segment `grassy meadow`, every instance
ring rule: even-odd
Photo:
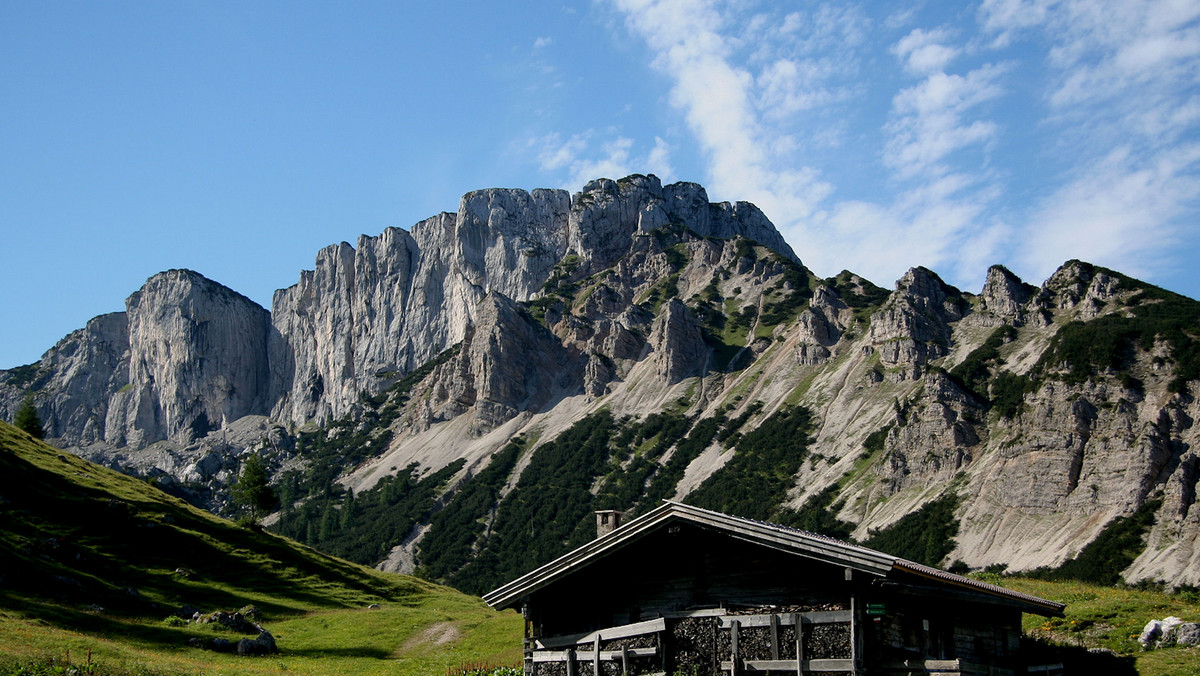
[[[144,483],[41,444],[12,427],[0,422],[0,674],[246,674],[269,673],[328,674],[443,674],[464,664],[510,665],[520,662],[521,619],[514,613],[496,613],[478,598],[408,576],[386,574],[330,557],[258,529],[245,528],[197,509]],[[262,625],[276,637],[281,654],[253,659],[189,647],[188,638],[251,638],[211,624],[187,624],[167,617],[186,603],[206,613],[254,605],[263,613]]]

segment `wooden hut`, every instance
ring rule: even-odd
[[[1013,674],[1026,672],[1019,653],[1022,612],[1062,617],[1063,605],[922,565],[860,546],[774,524],[736,517],[675,502],[666,503],[484,596],[493,608],[519,608],[525,619],[525,674],[533,676],[652,674],[710,676],[759,672],[807,674]]]

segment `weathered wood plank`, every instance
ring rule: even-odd
[[[739,665],[740,661],[739,652],[739,633],[740,625],[738,620],[733,620],[730,625],[731,635],[731,676],[736,676],[739,672]]]
[[[778,615],[770,614],[769,635],[771,660],[779,660],[779,619]]]
[[[540,649],[551,649],[583,644],[592,643],[597,636],[604,641],[633,637],[658,632],[665,631],[666,627],[665,618],[651,620],[630,624],[611,627],[596,631],[578,634],[539,638],[536,645]]]
[[[573,653],[576,660],[594,662],[595,658],[592,651],[573,651],[569,650],[555,651],[535,651],[532,656],[532,662],[566,662]],[[620,650],[601,650],[598,657],[602,661],[621,661],[623,653],[627,658],[654,657],[659,653],[657,648],[651,647],[647,648],[628,648]]]
[[[791,613],[779,615],[768,614],[731,616],[727,615],[719,617],[721,629],[728,629],[730,621],[738,620],[742,627],[766,627],[770,625],[772,616],[777,617],[780,624],[784,626],[795,625],[797,615],[804,624],[816,624],[845,623],[851,621],[852,613],[848,610],[841,611],[817,611],[795,614]]]
[[[727,614],[728,610],[724,608],[708,608],[702,609],[679,611],[667,611],[662,613],[662,617],[669,619],[684,619],[698,617],[722,616]]]
[[[819,671],[832,672],[852,672],[854,668],[852,659],[818,659],[802,661],[802,669],[806,672]],[[756,671],[789,671],[796,668],[796,660],[744,660],[741,665],[746,672]],[[722,671],[731,671],[733,664],[729,661],[721,661],[721,667]]]
[[[798,614],[794,614],[792,619],[795,626],[796,642],[796,671],[798,676],[802,676],[803,672],[804,657],[803,644],[803,626],[802,619]]]

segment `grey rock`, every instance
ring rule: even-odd
[[[669,384],[677,383],[688,377],[700,374],[705,364],[705,355],[709,351],[698,323],[695,318],[683,303],[676,299],[670,299],[663,307],[654,324],[650,340],[658,374]]]
[[[1002,319],[1020,324],[1024,308],[1037,289],[1023,282],[1015,275],[1001,266],[992,266],[989,270],[981,294],[981,310],[992,314]]]
[[[241,656],[261,656],[279,653],[274,637],[268,631],[264,630],[254,639],[241,639],[236,646],[236,652]]]
[[[223,638],[213,638],[208,643],[208,649],[216,652],[227,653],[235,652],[237,649],[237,644]]]
[[[270,374],[266,356],[270,322],[268,313],[250,300],[189,270],[173,270],[154,276],[126,302],[129,325],[131,394],[121,401],[124,410],[110,411],[109,421],[117,425],[105,435],[110,442],[123,437],[130,445],[139,446],[161,439],[189,441],[242,416],[268,411]]]
[[[1192,622],[1186,622],[1179,625],[1175,628],[1174,637],[1176,645],[1185,646],[1195,646],[1200,645],[1200,624]]]
[[[879,310],[872,316],[869,336],[872,344],[879,352],[881,360],[885,365],[920,365],[949,353],[952,333],[950,324],[962,318],[962,312],[956,299],[961,296],[958,290],[946,284],[933,272],[922,267],[910,269],[896,284],[896,290]]]

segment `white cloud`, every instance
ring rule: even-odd
[[[920,75],[943,71],[958,54],[959,50],[941,43],[949,38],[949,31],[940,28],[926,31],[917,27],[893,46],[892,50],[901,60],[908,71],[913,74]]]
[[[539,167],[544,171],[555,171],[566,167],[575,162],[577,157],[586,147],[586,141],[581,135],[576,135],[564,142],[559,134],[553,133],[530,143],[539,147],[538,154]]]
[[[1178,240],[1183,224],[1181,218],[1200,193],[1200,180],[1195,173],[1200,163],[1200,144],[1189,144],[1144,162],[1133,156],[1128,148],[1116,149],[1047,198],[1031,219],[1026,235],[1027,241],[1020,257],[1023,266],[1043,278],[1065,260],[1075,258],[1110,266],[1136,276],[1152,276],[1161,266],[1176,264],[1164,255]]]
[[[1174,244],[1180,240],[1184,221],[1194,220],[1200,193],[1200,173],[1195,136],[1200,119],[1200,25],[1200,2],[1167,0],[1123,0],[1110,2],[987,0],[980,9],[983,27],[1005,45],[1021,34],[1036,32],[1051,45],[1044,59],[1049,72],[1044,99],[1052,115],[1046,119],[1047,131],[1061,140],[1055,159],[1078,169],[1059,178],[1055,187],[1032,211],[1018,240],[1025,244],[1018,255],[1021,265],[1043,276],[1071,257],[1108,265],[1131,274],[1152,276],[1183,261]]]
[[[985,32],[993,34],[993,47],[1000,48],[1008,46],[1019,32],[1044,23],[1050,8],[1058,0],[984,0],[980,7],[979,12]]]
[[[625,13],[630,29],[645,40],[655,54],[655,66],[673,79],[669,100],[682,113],[707,156],[711,191],[754,202],[777,219],[794,220],[808,216],[816,203],[828,195],[829,187],[817,180],[816,172],[806,167],[780,169],[775,164],[770,140],[771,132],[765,128],[756,103],[755,76],[745,68],[734,65],[731,58],[735,42],[720,31],[728,26],[725,18],[710,3],[702,0],[616,0],[616,6]]]
[[[890,136],[884,151],[884,163],[896,170],[900,178],[911,178],[919,174],[943,174],[948,170],[940,163],[952,152],[990,139],[996,134],[996,124],[982,120],[967,121],[963,118],[970,109],[1003,93],[997,81],[1004,71],[1003,67],[989,64],[970,72],[965,76],[933,73],[917,85],[900,91],[893,99],[894,119],[886,126]]]
[[[1200,118],[1200,4],[1190,0],[983,0],[972,24],[953,17],[939,25],[918,25],[923,11],[867,17],[860,10],[832,4],[775,11],[759,3],[712,0],[607,0],[623,14],[627,28],[650,48],[653,66],[670,80],[669,99],[702,150],[710,193],[717,199],[746,199],[759,205],[818,275],[849,268],[885,284],[913,265],[929,265],[957,285],[979,284],[988,265],[999,261],[1043,277],[1069,257],[1090,259],[1132,272],[1171,255],[1167,247],[1200,201],[1196,133]],[[813,150],[847,147],[874,160],[865,170],[888,179],[876,198],[838,199]],[[891,100],[885,121],[866,128],[863,119],[878,119],[870,107]],[[626,148],[609,159],[629,160],[631,149]],[[1030,204],[1030,194],[1047,195]]]
[[[634,157],[632,153],[635,143],[633,139],[618,135],[600,143],[597,150],[593,150],[593,139],[600,134],[593,129],[581,134],[576,134],[565,140],[557,132],[526,141],[526,147],[536,154],[540,170],[564,176],[562,187],[572,190],[578,190],[589,181],[596,178],[605,177],[617,179],[640,171],[648,171],[657,175],[665,181],[673,178],[669,147],[663,139],[656,137],[654,146],[645,156]]]
[[[660,137],[655,137],[655,145],[647,157],[645,164],[650,173],[657,175],[665,184],[674,180],[674,172],[671,165],[670,158],[670,149],[666,142]]]
[[[710,194],[755,202],[778,226],[806,262],[823,274],[848,266],[864,274],[897,277],[914,264],[935,265],[964,261],[973,264],[995,254],[1004,230],[999,225],[979,226],[995,191],[975,176],[940,165],[952,151],[993,138],[996,125],[967,117],[971,109],[1001,93],[998,81],[1005,67],[987,64],[960,77],[940,72],[959,52],[945,43],[951,34],[944,30],[912,31],[893,50],[910,71],[924,76],[922,82],[895,95],[886,162],[902,178],[920,177],[922,181],[888,204],[855,201],[831,202],[833,188],[816,169],[797,162],[793,151],[805,147],[838,145],[847,134],[845,122],[838,119],[826,126],[801,127],[798,116],[810,111],[820,115],[863,90],[847,82],[861,68],[852,46],[865,42],[868,22],[855,13],[823,6],[809,13],[794,12],[772,22],[754,16],[739,26],[735,11],[717,12],[717,4],[697,0],[615,0],[630,28],[651,47],[655,67],[672,78],[671,99],[706,152]],[[744,45],[754,45],[748,55],[738,51]],[[971,229],[982,233],[968,242]],[[797,130],[807,135],[803,142],[796,138]]]
[[[538,37],[535,41],[533,45],[535,49],[539,49],[547,47],[552,45],[554,41],[552,37]]]

